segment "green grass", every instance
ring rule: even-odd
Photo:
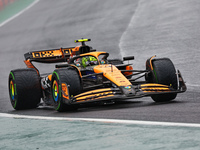
[[[13,2],[14,3],[9,4],[4,8],[0,11],[0,23],[4,22],[5,21],[11,17],[18,13],[27,7],[36,0],[17,0]]]

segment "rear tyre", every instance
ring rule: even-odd
[[[40,102],[41,96],[41,89],[40,78],[35,69],[16,69],[18,70],[13,70],[10,72],[9,79],[9,90],[10,100],[13,107],[13,108],[17,110],[28,109],[36,108]]]
[[[81,93],[81,84],[79,76],[76,70],[75,70],[71,68],[65,68],[63,69],[57,69],[53,72],[51,86],[51,90],[52,96],[54,103],[55,109],[60,112],[67,111],[72,111],[77,109],[77,106],[75,105],[71,105],[70,102],[66,103],[64,103],[64,100],[62,92],[62,83],[66,83],[69,89],[69,93],[70,97],[72,97],[80,93]]]
[[[167,58],[163,58],[159,59],[156,59],[152,60],[153,70],[151,75],[147,77],[148,81],[148,82],[162,84],[170,86],[172,86],[176,91],[178,86],[177,84],[177,80],[176,71],[174,66],[171,60]],[[165,102],[170,101],[176,98],[177,94],[175,93],[171,93],[173,94],[163,94],[153,95],[151,96],[154,101],[157,102]]]

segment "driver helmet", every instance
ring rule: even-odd
[[[85,56],[87,57],[83,57],[82,60],[83,67],[94,65],[97,65],[98,63],[97,59],[93,56]]]

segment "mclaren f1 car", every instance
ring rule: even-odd
[[[77,109],[82,104],[88,103],[107,102],[127,99],[131,99],[149,96],[156,102],[163,102],[170,101],[176,98],[177,93],[186,92],[186,86],[179,70],[176,70],[172,62],[169,58],[156,58],[153,56],[146,61],[146,69],[142,70],[134,70],[129,61],[134,59],[134,56],[124,57],[123,60],[117,59],[108,59],[109,53],[100,51],[97,51],[84,43],[91,40],[89,39],[81,39],[79,40],[75,40],[75,43],[80,42],[81,46],[48,50],[32,51],[24,54],[25,58],[24,62],[28,68],[12,70],[9,75],[9,90],[10,100],[13,107],[15,110],[36,108],[42,103],[46,105],[54,106],[57,111],[63,111]],[[46,63],[57,63],[50,73],[44,75],[34,66],[33,62]]]

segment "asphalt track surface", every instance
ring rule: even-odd
[[[150,1],[142,0],[85,0],[87,1],[75,0],[71,1],[67,0],[60,0],[55,2],[55,0],[39,1],[35,6],[5,25],[0,28],[0,68],[1,72],[0,85],[0,112],[16,114],[62,117],[87,118],[99,118],[137,120],[174,122],[195,123],[200,123],[200,95],[199,91],[200,83],[199,79],[200,69],[199,70],[200,56],[200,37],[199,22],[200,18],[199,13],[200,2],[197,0],[176,0],[178,1],[166,0],[161,1],[157,0]],[[7,81],[10,70],[25,67],[23,54],[28,51],[46,49],[74,46],[73,40],[83,38],[91,38],[92,40],[89,44],[98,50],[104,50],[110,53],[110,56],[114,58],[122,58],[122,56],[133,55],[137,58],[133,61],[134,69],[144,69],[146,59],[156,54],[159,57],[169,57],[174,63],[177,69],[180,69],[188,87],[187,92],[177,96],[176,100],[168,103],[155,103],[150,97],[119,102],[113,105],[93,106],[82,108],[75,112],[71,112],[59,113],[48,107],[42,107],[32,110],[14,111],[9,101]],[[43,72],[49,72],[53,71],[53,66],[39,65]]]

